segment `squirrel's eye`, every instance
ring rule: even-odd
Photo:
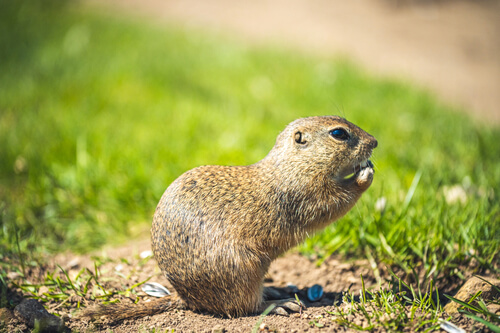
[[[338,140],[345,141],[349,139],[349,135],[346,130],[345,130],[341,128],[338,128],[331,131],[330,130],[330,135],[334,138]]]

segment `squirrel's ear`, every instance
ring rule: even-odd
[[[294,134],[294,141],[299,145],[302,147],[306,147],[309,146],[309,141],[311,141],[311,136],[308,132],[303,130],[304,129],[297,129]]]
[[[294,138],[295,142],[299,144],[303,144],[307,143],[306,138],[305,140],[305,135],[300,131],[296,131],[294,135]]]

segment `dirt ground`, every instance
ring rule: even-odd
[[[374,0],[370,1],[352,0],[267,0],[245,1],[219,0],[83,0],[97,6],[103,6],[110,10],[141,15],[150,19],[216,31],[255,43],[266,43],[281,44],[309,52],[330,55],[342,54],[361,64],[371,72],[409,79],[437,93],[443,100],[474,113],[475,118],[484,122],[500,122],[500,0],[469,1],[465,0]]]
[[[150,257],[144,258],[145,253],[151,253],[149,239],[143,239],[118,248],[108,248],[92,254],[80,256],[69,254],[61,254],[52,258],[52,262],[40,267],[33,266],[27,269],[26,281],[18,275],[10,276],[13,282],[30,281],[32,285],[45,284],[36,293],[47,301],[43,305],[50,313],[55,314],[64,319],[66,332],[183,332],[250,332],[255,329],[260,332],[355,332],[338,323],[339,316],[335,314],[340,307],[346,311],[350,305],[342,302],[342,294],[349,291],[358,303],[362,285],[361,274],[363,277],[366,289],[374,291],[380,288],[374,272],[377,271],[382,282],[382,286],[386,286],[390,276],[385,265],[372,266],[368,260],[351,260],[337,256],[331,256],[318,266],[316,258],[308,258],[293,251],[273,262],[264,285],[278,288],[293,298],[295,294],[286,289],[289,284],[295,285],[299,290],[297,294],[307,307],[300,313],[293,313],[288,316],[270,315],[262,318],[257,314],[232,319],[205,313],[194,312],[189,310],[177,310],[167,311],[153,316],[113,323],[102,317],[96,321],[78,317],[79,310],[76,310],[79,302],[88,307],[97,303],[90,296],[93,292],[84,297],[74,294],[65,300],[43,297],[44,294],[59,294],[61,289],[48,289],[55,285],[52,281],[68,281],[61,269],[65,270],[76,286],[86,285],[87,276],[78,281],[77,277],[84,268],[94,273],[96,260],[101,263],[98,269],[100,288],[92,281],[90,289],[104,289],[106,293],[113,291],[122,291],[150,278],[149,282],[157,282],[174,291],[160,271],[154,259]],[[135,292],[113,296],[114,299],[134,307],[133,302],[139,299],[141,304],[157,298],[148,296],[140,287],[134,287]],[[481,324],[457,315],[451,320],[468,332],[487,332]],[[441,292],[453,295],[463,281],[456,279],[435,280],[437,286]],[[307,289],[316,284],[322,285],[325,294],[318,302],[308,302],[307,297]],[[7,327],[0,326],[0,333],[3,327],[8,332],[32,332],[21,320],[13,319]],[[366,320],[360,313],[346,317],[349,321],[361,326],[369,325]],[[6,296],[18,303],[23,299],[19,288],[8,289],[11,294]],[[462,270],[466,279],[472,275],[473,266]],[[395,331],[408,332],[415,332],[415,327],[409,326]],[[411,278],[402,276],[400,272],[394,272],[410,284]],[[52,276],[52,280],[47,280],[47,273]],[[373,332],[386,332],[379,328]],[[409,306],[405,314],[410,315]],[[447,300],[443,296],[442,305]],[[4,320],[0,312],[0,322]],[[416,318],[421,314],[417,311]]]
[[[90,306],[96,303],[89,297],[82,298],[74,295],[63,301],[56,299],[49,299],[44,305],[49,312],[63,318],[68,332],[172,332],[250,332],[255,328],[261,328],[258,332],[347,332],[354,331],[341,325],[336,321],[339,317],[333,314],[339,310],[336,306],[347,308],[349,304],[341,303],[343,293],[349,291],[356,297],[360,296],[362,274],[367,290],[378,290],[379,286],[373,268],[367,260],[352,261],[336,256],[328,257],[319,267],[315,258],[308,258],[293,251],[273,262],[264,285],[284,289],[291,283],[299,288],[298,295],[307,307],[300,313],[293,313],[289,316],[269,315],[262,320],[259,315],[251,315],[233,319],[185,310],[174,310],[147,317],[115,323],[103,319],[99,321],[78,318],[77,302]],[[150,250],[149,238],[141,241],[131,241],[129,245],[116,248],[109,248],[91,255],[77,256],[70,254],[60,254],[44,267],[32,267],[27,274],[27,279],[33,284],[47,283],[47,272],[63,281],[67,280],[58,265],[67,271],[74,284],[78,285],[76,276],[84,268],[95,271],[94,261],[103,262],[99,268],[99,281],[106,292],[113,290],[124,290],[151,277],[150,282],[158,282],[173,292],[173,289],[162,275],[153,258],[145,259],[140,257]],[[153,299],[141,290],[141,287],[135,287],[136,293],[117,295],[113,298],[134,307],[133,301],[139,298],[141,303]],[[321,300],[313,303],[307,301],[307,289],[315,284],[320,284],[324,289],[324,295]],[[454,317],[453,320],[468,331],[485,332],[483,326],[463,317]],[[436,281],[439,290],[453,295],[462,281]],[[7,332],[30,332],[29,328],[18,320],[13,320],[7,328]],[[352,315],[347,319],[360,326],[368,324],[362,315]],[[383,281],[390,278],[386,267],[379,265],[378,270]],[[46,293],[60,293],[42,286],[38,292],[39,297]],[[18,288],[10,298],[17,298],[16,303],[20,302],[21,296]],[[412,327],[406,327],[402,332],[413,332]],[[465,270],[465,274],[468,278],[472,273]],[[287,293],[292,298],[293,293]],[[385,332],[379,329],[375,332]],[[412,279],[404,278],[407,282]]]

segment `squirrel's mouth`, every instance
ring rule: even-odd
[[[360,162],[356,162],[355,164],[350,166],[346,168],[340,172],[340,177],[345,180],[350,180],[356,178],[363,169],[369,168],[373,169],[374,166],[372,162],[368,159],[367,159]]]

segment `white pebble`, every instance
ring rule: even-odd
[[[140,253],[140,258],[143,259],[147,258],[152,256],[153,254],[151,250],[146,250],[148,251],[144,251]]]

